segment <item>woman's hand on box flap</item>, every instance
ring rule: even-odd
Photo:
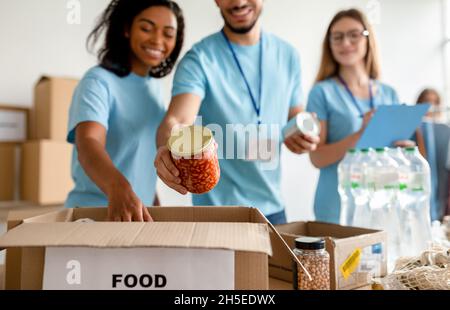
[[[142,202],[137,196],[132,189],[128,182],[121,182],[122,184],[114,185],[111,189],[108,194],[108,220],[118,222],[128,222],[135,221],[140,222],[144,221],[149,222],[153,221],[147,209]]]
[[[154,163],[158,175],[161,180],[168,186],[183,195],[187,194],[187,189],[181,185],[181,180],[179,177],[179,172],[173,163],[171,155],[169,149],[165,146],[161,146],[158,150]]]

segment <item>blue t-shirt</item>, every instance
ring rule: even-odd
[[[131,185],[134,191],[144,204],[148,206],[153,205],[156,188],[156,173],[153,163],[156,153],[155,139],[157,129],[164,116],[165,110],[162,99],[162,94],[159,81],[150,77],[141,77],[133,73],[122,78],[101,67],[97,66],[89,70],[80,82],[75,91],[70,109],[67,141],[75,144],[75,128],[82,122],[91,121],[99,123],[107,129],[106,144],[106,150],[115,166],[125,177]],[[78,160],[78,153],[74,147],[72,162],[72,176],[76,185],[69,194],[65,204],[66,207],[87,206],[108,206],[107,197],[87,175]]]
[[[223,137],[215,136],[219,146],[219,154],[227,155],[226,141],[235,138],[235,144],[243,145],[246,138],[232,130],[227,132],[226,124],[244,126],[257,124],[258,118],[244,80],[222,33],[218,32],[197,43],[184,57],[179,65],[174,78],[172,96],[188,93],[198,95],[202,100],[199,115],[204,126],[214,124],[222,129]],[[242,46],[232,44],[261,112],[261,120],[263,124],[275,124],[279,135],[288,118],[289,109],[301,103],[301,93],[300,62],[297,52],[292,46],[273,35],[263,32],[260,42],[252,46]],[[274,169],[264,169],[261,162],[228,157],[219,161],[222,175],[218,184],[211,192],[201,195],[193,195],[193,205],[240,205],[258,207],[266,216],[282,211],[284,207],[281,196],[279,159]],[[260,55],[262,41],[262,95],[259,99],[260,69]],[[213,126],[208,126],[214,130]]]
[[[355,105],[352,98],[343,85],[342,85],[334,79],[328,79],[316,84],[312,89],[309,95],[307,107],[307,111],[316,113],[319,119],[327,122],[327,144],[335,143],[358,131],[362,125],[362,118],[359,110]],[[340,211],[340,198],[338,191],[337,162],[321,169],[318,183],[315,195],[314,210],[316,220],[335,223],[339,223]],[[374,106],[399,104],[398,96],[393,88],[378,81],[373,81],[377,87],[377,91],[374,97]],[[356,98],[357,102],[364,113],[370,111],[370,99],[363,100]]]

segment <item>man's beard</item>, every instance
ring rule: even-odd
[[[233,33],[240,34],[245,34],[249,32],[253,29],[257,22],[260,16],[261,12],[257,15],[254,21],[252,21],[250,25],[238,28],[231,25],[228,21],[222,11],[221,14],[224,20],[225,24]]]
[[[225,17],[224,18],[225,24],[233,33],[240,34],[245,34],[249,32],[253,29],[256,24],[258,19],[256,19],[248,26],[238,28],[234,27],[227,21]]]

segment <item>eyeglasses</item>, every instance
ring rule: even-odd
[[[330,37],[330,43],[334,45],[339,45],[343,43],[346,36],[351,44],[355,44],[359,42],[363,37],[368,37],[369,35],[369,31],[367,30],[360,31],[358,30],[353,30],[346,33],[340,32],[336,32],[331,34]]]

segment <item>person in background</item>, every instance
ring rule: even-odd
[[[157,129],[165,114],[160,79],[171,72],[182,48],[184,35],[184,21],[181,9],[175,2],[167,0],[113,0],[104,12],[99,22],[88,38],[87,44],[93,46],[103,34],[104,42],[98,53],[99,65],[92,68],[85,74],[75,91],[70,109],[67,141],[74,144],[72,171],[75,187],[68,195],[65,206],[70,208],[80,206],[108,206],[108,219],[112,221],[151,221],[152,219],[145,206],[159,204],[156,194],[156,172],[151,163],[157,153],[154,144]]]
[[[441,97],[437,90],[430,88],[426,88],[419,94],[416,104],[431,104],[430,108],[423,120],[421,127],[422,138],[426,151],[426,157],[430,166],[431,172],[431,192],[430,211],[432,220],[441,220],[446,210],[446,201],[448,196],[448,192],[443,195],[447,190],[446,185],[448,181],[448,173],[444,170],[448,155],[449,131],[449,127],[444,124],[444,115],[441,103]],[[420,136],[416,136],[417,141],[420,142]]]
[[[309,95],[307,106],[307,111],[316,113],[321,123],[320,143],[316,151],[310,152],[310,158],[313,165],[321,170],[315,195],[314,212],[317,221],[339,223],[340,217],[340,197],[338,193],[338,185],[337,166],[348,150],[355,147],[376,108],[381,105],[391,105],[400,104],[396,91],[390,86],[379,81],[380,71],[375,36],[371,27],[363,13],[355,9],[349,9],[337,13],[333,18],[327,30],[323,43],[322,57],[319,71],[314,85]],[[412,146],[416,144],[411,141],[398,141],[397,146]]]
[[[173,128],[182,124],[189,125],[193,124],[199,114],[205,125],[218,125],[224,133],[224,140],[235,134],[238,144],[247,144],[245,134],[227,133],[226,125],[261,126],[276,125],[280,130],[288,121],[302,110],[301,101],[301,72],[299,56],[294,47],[276,36],[261,29],[260,18],[263,7],[263,0],[215,0],[224,21],[223,29],[207,37],[195,45],[182,59],[177,69],[174,79],[171,102],[166,116],[159,129],[157,138],[158,154],[154,162],[160,178],[170,187],[184,195],[188,192],[180,183],[179,172],[175,167],[166,144]],[[193,195],[193,205],[237,205],[258,207],[273,224],[286,223],[285,207],[281,197],[281,170],[277,157],[274,169],[263,169],[261,160],[245,160],[236,157],[220,159],[221,177],[216,187],[206,194]],[[292,152],[299,154],[308,152],[316,148],[319,138],[300,134],[294,134],[283,141]],[[226,143],[217,142],[225,155]]]
[[[434,122],[438,122],[442,121],[443,115],[442,111],[441,110],[441,98],[437,90],[430,88],[426,88],[420,93],[416,102],[418,104],[422,104],[427,103],[431,105],[430,109],[427,113],[426,116],[426,120],[432,121]]]

